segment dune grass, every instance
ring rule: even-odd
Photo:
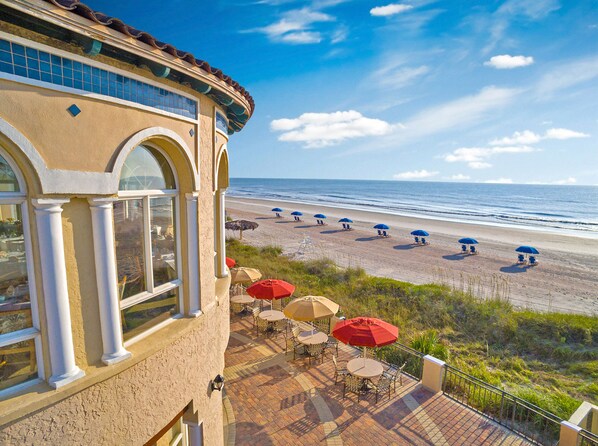
[[[282,255],[282,249],[275,247],[256,248],[232,239],[227,241],[227,253],[241,265],[260,269],[265,277],[277,278],[292,282],[297,288],[294,296],[323,295],[340,304],[342,314],[348,318],[358,316],[376,316],[400,327],[399,342],[408,345],[425,345],[432,329],[448,356],[448,363],[487,382],[524,398],[564,419],[568,419],[583,400],[598,404],[598,317],[516,310],[503,298],[479,299],[472,293],[437,284],[415,285],[391,279],[370,276],[359,268],[340,268],[330,260],[297,261]]]

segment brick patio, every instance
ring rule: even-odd
[[[233,316],[231,322],[231,336],[226,354],[225,432],[225,444],[259,446],[282,445],[494,445],[510,446],[530,444],[521,438],[445,396],[428,392],[416,381],[403,375],[403,386],[393,393],[390,400],[384,395],[376,405],[373,393],[367,395],[358,403],[356,394],[348,394],[344,400],[342,395],[343,385],[333,383],[334,367],[330,358],[325,359],[323,364],[308,365],[308,361],[300,357],[293,361],[292,354],[284,355],[284,335],[268,338],[262,335],[257,337],[250,317]],[[355,356],[355,350],[348,348],[340,348],[340,360],[345,361]]]

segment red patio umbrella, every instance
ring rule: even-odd
[[[246,289],[246,293],[257,299],[272,300],[279,299],[291,296],[295,290],[295,286],[282,280],[272,279],[265,279],[267,280],[262,280],[255,283]]]
[[[232,268],[236,266],[236,261],[234,259],[227,257],[226,258],[226,264],[228,268]]]
[[[332,334],[335,338],[344,343],[349,345],[367,348],[368,347],[378,347],[394,343],[398,337],[398,327],[392,325],[377,318],[361,317],[355,318],[338,322],[334,328]]]

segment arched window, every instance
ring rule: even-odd
[[[10,388],[38,377],[38,355],[41,351],[39,329],[34,292],[30,242],[28,235],[28,223],[24,182],[20,179],[15,166],[7,155],[0,152],[0,395]]]
[[[158,149],[145,145],[136,147],[128,156],[122,169],[119,186],[119,199],[114,206],[114,222],[118,281],[119,285],[122,329],[125,341],[134,337],[179,313],[179,299],[181,280],[179,256],[178,206],[177,187],[174,171],[166,157]]]

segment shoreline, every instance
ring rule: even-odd
[[[441,222],[448,222],[457,224],[486,226],[518,230],[529,231],[535,233],[541,233],[567,236],[592,240],[598,240],[598,232],[587,231],[564,228],[558,228],[547,226],[539,225],[535,227],[522,224],[505,223],[475,220],[467,220],[450,217],[444,217],[432,215],[428,215],[379,209],[366,209],[367,206],[361,207],[346,205],[335,205],[328,203],[321,203],[269,198],[257,198],[242,196],[228,195],[230,200],[246,200],[254,202],[260,202],[269,203],[272,205],[287,204],[291,204],[299,206],[308,206],[320,209],[326,209],[341,210],[346,213],[357,212],[361,212],[421,220]]]
[[[598,314],[598,239],[579,237],[575,235],[467,222],[456,222],[321,205],[275,200],[228,197],[227,210],[232,217],[255,220],[261,225],[257,230],[244,232],[244,239],[257,246],[274,245],[282,246],[284,254],[306,259],[329,257],[341,266],[361,266],[371,275],[396,279],[416,284],[443,283],[453,287],[475,287],[478,294],[487,295],[498,287],[508,288],[508,298],[516,307],[584,314]],[[517,254],[514,250],[519,245],[531,245],[540,250],[539,266],[533,268],[516,265]],[[479,256],[462,256],[457,239],[464,236],[475,237],[479,242]],[[416,246],[409,234],[413,229],[426,229],[430,234],[428,246]],[[376,222],[390,225],[389,238],[379,238],[372,227]],[[348,216],[353,219],[353,231],[343,231],[337,219]],[[319,211],[329,216],[327,226],[317,226],[312,216]],[[304,212],[303,223],[298,223],[290,219],[291,206]],[[277,219],[270,210],[274,203],[286,209],[285,218]],[[302,244],[309,237],[309,253],[300,253]]]

